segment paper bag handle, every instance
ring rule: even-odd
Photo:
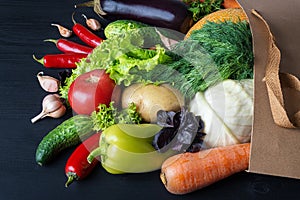
[[[280,65],[281,55],[279,48],[275,44],[274,38],[270,30],[269,26],[262,16],[256,11],[253,8],[251,12],[263,22],[266,28],[269,33],[269,48],[268,59],[266,67],[264,80],[266,84],[268,93],[271,110],[274,122],[279,126],[286,128],[300,128],[300,111],[296,112],[290,119],[285,108],[284,100],[283,95],[282,88],[289,88],[297,90],[295,91],[300,91],[300,82],[298,78],[292,74],[279,72]]]

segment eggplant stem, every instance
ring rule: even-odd
[[[75,8],[82,7],[93,7],[94,5],[94,1],[90,1],[82,3],[78,4],[75,4],[74,6]]]
[[[94,0],[94,10],[101,18],[103,15],[107,15],[107,13],[103,11],[103,9],[101,5],[101,1],[100,3],[101,0]]]

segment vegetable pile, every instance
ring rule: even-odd
[[[42,138],[36,150],[36,162],[42,166],[54,161],[56,156],[71,147],[76,147],[66,163],[65,172],[67,177],[66,188],[75,180],[86,178],[94,168],[100,165],[110,174],[139,173],[161,170],[161,181],[172,194],[183,194],[197,190],[230,175],[247,169],[252,118],[253,94],[253,62],[252,37],[247,18],[231,17],[227,13],[241,13],[241,9],[234,0],[217,0],[184,1],[168,0],[164,5],[157,1],[121,0],[104,1],[95,0],[75,6],[84,6],[93,7],[95,12],[108,23],[104,25],[97,20],[82,14],[87,25],[80,24],[74,20],[75,12],[72,16],[74,26],[70,29],[54,23],[63,38],[44,40],[53,43],[63,53],[45,55],[42,59],[32,58],[47,68],[55,68],[65,70],[59,72],[59,78],[50,77],[41,72],[37,76],[41,87],[50,94],[44,99],[42,112],[32,119],[32,123],[45,117],[60,117],[71,110],[74,115],[56,127]],[[200,21],[226,15],[226,18],[214,21]],[[74,33],[80,42],[75,42],[70,39]],[[105,37],[99,37],[101,30]],[[227,14],[218,15],[221,11]],[[194,25],[201,22],[201,26]],[[223,174],[219,171],[224,168]]]

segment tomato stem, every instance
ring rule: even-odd
[[[91,75],[86,81],[92,83],[98,83],[100,81],[100,77],[98,76]]]

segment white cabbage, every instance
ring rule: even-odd
[[[252,128],[253,106],[253,79],[245,79],[239,81],[229,79],[207,89],[204,93],[198,92],[190,103],[190,111],[196,115],[200,115],[205,125],[204,131],[206,135],[204,139],[204,147],[208,148],[220,146],[225,146],[240,143],[250,142]]]

